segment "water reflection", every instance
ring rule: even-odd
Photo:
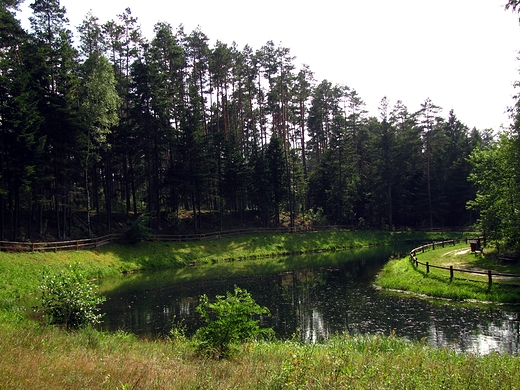
[[[199,316],[195,311],[199,295],[204,294],[213,297],[233,290],[235,285],[248,290],[259,304],[270,308],[273,317],[260,319],[263,325],[273,327],[280,338],[289,338],[297,334],[305,341],[314,342],[327,338],[332,334],[346,332],[353,334],[392,334],[412,340],[424,340],[433,346],[453,348],[458,351],[485,353],[496,351],[515,354],[519,353],[519,315],[516,309],[501,310],[458,307],[441,302],[432,303],[421,300],[392,295],[376,290],[372,285],[373,278],[391,253],[379,250],[323,255],[318,267],[294,269],[267,275],[250,276],[246,275],[189,282],[172,282],[172,273],[164,272],[134,276],[125,281],[118,289],[106,292],[107,300],[102,309],[106,314],[103,328],[113,330],[121,329],[141,335],[154,337],[168,334],[173,322],[183,321],[186,325],[188,333],[193,333],[201,324]],[[308,260],[303,258],[285,261],[306,265]]]

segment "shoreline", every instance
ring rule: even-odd
[[[517,280],[513,278],[494,277],[491,285],[487,276],[481,270],[491,269],[499,274],[505,269],[520,272],[520,266],[516,265],[501,266],[492,262],[481,254],[474,254],[467,250],[465,243],[459,243],[453,247],[430,250],[423,253],[416,253],[419,261],[430,264],[430,270],[420,264],[418,268],[409,257],[391,260],[386,264],[378,275],[374,283],[379,288],[400,293],[414,294],[418,297],[429,299],[444,299],[458,303],[473,303],[489,305],[520,305],[520,286],[516,284]],[[465,270],[463,274],[459,274],[451,278],[448,269],[455,264]],[[470,273],[475,270],[475,274]]]

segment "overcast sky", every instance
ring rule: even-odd
[[[499,129],[501,125],[509,125],[506,109],[513,104],[514,82],[520,80],[518,54],[520,47],[520,31],[518,16],[504,10],[505,0],[323,0],[316,1],[288,0],[198,0],[194,1],[136,0],[61,0],[61,5],[66,8],[72,31],[82,21],[89,10],[102,22],[115,18],[128,7],[138,19],[145,37],[152,38],[154,24],[160,21],[169,23],[175,28],[182,24],[187,34],[199,26],[210,39],[210,47],[218,40],[228,44],[236,42],[240,50],[247,44],[256,50],[270,40],[290,49],[297,66],[307,63],[318,81],[325,79],[355,89],[367,105],[370,115],[378,116],[379,101],[386,95],[392,106],[399,99],[413,112],[428,98],[443,109],[444,117],[452,108],[461,121],[470,127]],[[24,26],[28,27],[27,19],[30,13],[24,10],[19,16]],[[33,0],[26,0],[21,9],[26,10]]]

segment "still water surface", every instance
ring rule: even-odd
[[[270,309],[273,317],[261,319],[263,325],[272,327],[280,338],[288,338],[297,333],[304,341],[315,342],[337,333],[397,335],[410,340],[424,340],[432,346],[447,347],[462,352],[488,353],[493,351],[516,354],[520,352],[520,307],[511,307],[498,309],[461,307],[441,301],[431,302],[420,299],[389,294],[373,287],[374,277],[394,251],[391,247],[316,255],[319,260],[306,257],[283,259],[284,264],[292,264],[290,269],[266,275],[247,275],[182,282],[178,271],[166,271],[127,276],[116,283],[119,287],[109,290],[113,280],[101,287],[108,300],[101,306],[105,315],[102,329],[121,330],[150,337],[167,335],[174,322],[184,321],[190,334],[200,325],[200,317],[195,310],[200,294],[206,294],[211,298],[233,290],[235,285],[248,290],[259,304]],[[308,263],[320,265],[305,268]]]

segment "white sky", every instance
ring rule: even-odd
[[[447,117],[449,110],[453,109],[460,120],[470,127],[498,129],[510,123],[506,110],[513,102],[513,83],[520,79],[517,57],[520,49],[520,31],[518,16],[504,10],[505,0],[323,0],[315,2],[298,0],[197,0],[193,1],[141,0],[61,0],[61,5],[66,7],[72,31],[82,21],[89,10],[102,22],[112,19],[129,7],[141,25],[144,35],[152,39],[154,24],[160,21],[170,23],[175,29],[182,23],[187,34],[198,26],[210,39],[210,47],[218,40],[228,44],[236,43],[241,50],[248,43],[255,51],[270,40],[290,49],[297,65],[308,64],[318,82],[324,79],[354,88],[365,102],[370,115],[378,116],[378,104],[385,95],[389,98],[391,106],[401,99],[412,113],[429,97],[433,103],[443,108],[443,116]],[[28,6],[33,0],[25,0],[19,18],[27,28]]]

